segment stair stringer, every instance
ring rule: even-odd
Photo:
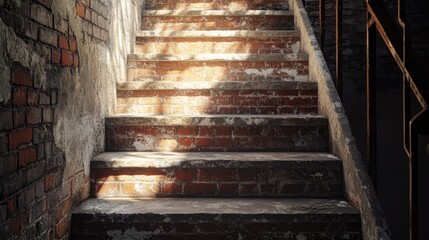
[[[319,113],[327,117],[329,121],[329,147],[331,152],[342,159],[343,165],[346,198],[352,205],[360,211],[362,224],[362,235],[364,240],[377,239],[391,239],[391,234],[381,207],[357,146],[354,138],[344,109],[336,89],[331,75],[309,20],[308,15],[301,0],[288,0],[289,4],[290,10],[294,12],[295,27],[300,30],[301,44],[301,50],[309,54],[309,80],[318,83],[318,103]]]

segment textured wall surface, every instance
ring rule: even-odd
[[[0,178],[0,239],[68,239],[69,233],[70,209],[89,196],[89,160],[104,149],[104,117],[113,112],[114,106],[115,84],[126,76],[125,65],[127,53],[131,52],[132,40],[139,21],[137,13],[139,1],[79,0],[60,1],[44,0],[37,1],[1,0],[0,5]]]

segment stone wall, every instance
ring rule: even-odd
[[[0,216],[0,239],[69,239],[70,213],[71,209],[89,196],[89,160],[104,149],[104,117],[113,112],[115,100],[115,84],[126,76],[125,66],[127,53],[132,52],[132,35],[138,24],[138,11],[140,2],[135,0],[120,1],[102,0],[57,1],[47,0],[0,0]]]

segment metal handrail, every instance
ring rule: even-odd
[[[375,187],[376,185],[376,100],[376,90],[375,86],[376,80],[376,33],[380,35],[396,62],[403,75],[403,137],[404,149],[409,159],[410,172],[409,181],[409,206],[410,210],[409,223],[409,232],[410,240],[418,239],[418,163],[417,156],[418,152],[417,145],[417,138],[418,134],[429,134],[429,90],[423,91],[422,82],[416,81],[418,75],[407,66],[411,66],[410,61],[407,57],[409,55],[408,28],[405,17],[405,0],[398,0],[398,17],[397,21],[402,30],[402,34],[400,34],[395,26],[395,22],[387,13],[380,1],[366,0],[367,4],[367,153],[369,173]],[[342,69],[343,65],[342,52],[342,44],[343,40],[342,31],[342,10],[343,0],[336,0],[336,73],[335,84],[341,97],[342,89]],[[325,35],[325,0],[319,0],[319,36],[320,46],[324,47]],[[420,112],[413,116],[410,115],[411,109],[410,97],[411,93],[416,97],[421,108]]]

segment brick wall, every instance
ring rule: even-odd
[[[64,112],[64,108],[67,104],[65,96],[59,95],[65,83],[72,83],[83,76],[79,74],[82,60],[80,50],[95,47],[87,44],[100,44],[106,46],[109,40],[108,7],[97,0],[76,1],[76,8],[68,12],[56,12],[53,8],[53,0],[34,0],[30,1],[0,0],[0,16],[1,24],[12,29],[12,37],[2,30],[4,42],[0,42],[0,63],[5,63],[1,71],[8,70],[1,73],[0,87],[10,86],[10,93],[0,98],[0,239],[69,239],[70,210],[89,196],[89,175],[85,173],[84,166],[80,166],[71,173],[66,174],[68,162],[76,160],[67,158],[65,151],[58,146],[55,136],[55,124],[61,117],[57,117],[57,112]],[[15,56],[24,56],[19,61],[6,52],[16,47],[14,39],[28,47],[29,51]],[[39,84],[40,72],[46,73],[46,84]],[[72,27],[72,19],[77,19],[83,28]],[[27,60],[25,56],[32,58],[34,54],[43,57]],[[77,35],[84,35],[84,42],[78,39]],[[32,60],[40,62],[44,59],[45,63],[32,64]],[[44,69],[32,69],[35,65],[44,67]],[[76,102],[71,104],[78,106],[83,103]],[[23,49],[15,49],[15,51],[28,51]],[[82,8],[86,15],[80,12]],[[94,79],[98,78],[94,72]],[[88,143],[82,143],[90,145],[95,143]]]

